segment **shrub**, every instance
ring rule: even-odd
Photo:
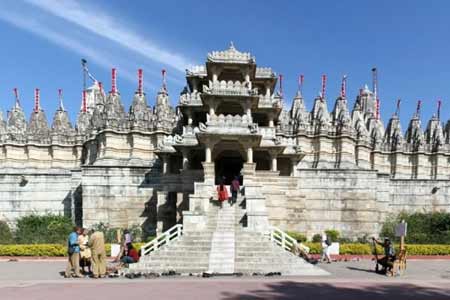
[[[42,243],[47,244],[60,243],[62,244],[66,242],[68,235],[72,230],[73,226],[71,219],[65,216],[48,214],[46,215],[34,215],[34,214],[19,218],[17,221],[17,228],[15,234],[17,243],[22,244],[33,244]]]
[[[315,243],[320,243],[322,240],[322,235],[320,234],[314,234],[312,238],[312,242]]]
[[[397,215],[390,215],[386,220],[379,235],[384,236],[394,239],[395,237],[394,230],[396,225],[403,220],[407,221],[408,227],[407,235],[404,241],[408,244],[450,244],[450,213],[444,212],[436,212],[422,213],[424,212],[408,213],[403,212]]]
[[[117,243],[117,234],[118,230],[121,230],[121,234],[123,235],[124,228],[111,227],[109,224],[106,224],[101,222],[92,226],[95,230],[103,232],[105,237],[105,242],[108,243]],[[131,234],[133,239],[133,243],[139,243],[144,241],[148,241],[152,239],[152,237],[144,237],[144,233],[140,225],[135,224],[129,228],[128,229]]]
[[[340,236],[340,232],[338,230],[328,229],[330,230],[325,230],[327,237],[331,242],[338,242]]]
[[[305,242],[307,240],[306,235],[298,232],[293,231],[289,231],[285,233],[287,233],[287,234],[298,242]]]
[[[8,225],[5,221],[0,221],[0,244],[9,244],[13,242],[13,236],[11,231]]]

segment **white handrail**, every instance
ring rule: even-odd
[[[277,227],[272,226],[271,225],[269,234],[270,236],[270,240],[273,242],[277,245],[288,251],[291,251],[293,247],[294,246],[298,244],[298,242],[293,238]]]
[[[141,247],[141,254],[142,256],[147,255],[151,254],[150,253],[155,251],[160,248],[164,245],[167,245],[174,240],[178,238],[182,235],[182,227],[184,227],[180,224],[177,224],[172,227],[151,241],[142,246]]]

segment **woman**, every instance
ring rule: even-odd
[[[121,262],[125,264],[129,264],[138,262],[139,260],[139,254],[138,252],[131,243],[126,244],[127,248],[125,255],[121,258]]]
[[[329,247],[331,244],[330,240],[328,238],[326,233],[324,232],[322,235],[322,244],[321,242],[322,250],[322,254],[321,261],[327,261],[327,263],[331,263],[330,251]]]
[[[91,272],[91,250],[88,246],[89,237],[88,236],[87,231],[84,227],[82,230],[82,235],[81,233],[78,237],[78,241],[80,248],[80,266],[83,273],[84,274],[92,273]],[[88,272],[84,271],[86,266],[88,268]]]
[[[220,207],[221,209],[223,205],[223,201],[228,201],[229,197],[228,193],[227,188],[224,183],[224,181],[223,179],[217,188],[218,198]]]

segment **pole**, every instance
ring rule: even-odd
[[[115,94],[117,90],[116,85],[117,72],[115,68],[112,68],[111,79],[111,93],[114,94]]]
[[[437,105],[438,105],[437,112],[437,118],[440,120],[441,103],[442,103],[440,99],[439,98]]]
[[[342,79],[341,88],[341,96],[342,98],[346,98],[346,87],[347,75],[344,75]]]
[[[399,116],[400,110],[401,99],[398,99],[397,102],[395,115]]]
[[[322,81],[321,96],[321,97],[322,102],[325,98],[326,86],[326,80],[327,78],[325,74],[323,75],[322,76]]]
[[[39,111],[40,105],[40,91],[37,87],[35,90],[35,104],[34,111],[35,113]]]
[[[143,71],[142,69],[138,69],[138,92],[139,96],[142,96],[143,90]]]
[[[280,95],[283,96],[283,88],[282,84],[283,76],[282,74],[279,74],[279,87]]]
[[[400,240],[400,250],[404,250],[405,246],[405,236],[403,235],[401,235]],[[405,220],[402,220],[401,223],[404,224],[405,222]]]

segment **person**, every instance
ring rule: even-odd
[[[384,251],[384,257],[383,257],[379,259],[377,257],[377,264],[379,264],[383,267],[382,272],[386,274],[389,271],[393,268],[393,264],[396,258],[395,253],[395,251],[392,243],[389,238],[385,238],[383,243],[374,237],[372,238],[374,242],[374,243],[378,244],[383,247]]]
[[[125,229],[123,233],[123,238],[118,255],[114,258],[113,262],[117,262],[119,261],[121,257],[125,256],[127,249],[127,245],[132,243],[132,236],[129,230],[127,229]]]
[[[70,234],[69,234],[67,247],[68,249],[68,262],[65,273],[65,278],[69,278],[72,277],[72,269],[74,272],[76,277],[80,278],[84,276],[80,273],[80,248],[78,242],[78,235],[81,234],[81,228],[77,226],[76,226]]]
[[[93,278],[101,278],[105,277],[106,273],[106,254],[105,247],[104,236],[103,232],[99,231],[92,230],[93,232],[88,242],[88,246],[91,248],[92,262],[92,266]]]
[[[322,248],[322,252],[321,261],[327,261],[327,263],[331,263],[331,258],[329,252],[329,246],[331,246],[331,242],[328,238],[326,233],[323,233],[322,236],[322,242],[321,244]]]
[[[132,244],[133,243],[128,243],[126,248],[127,250],[125,254],[121,259],[121,262],[125,264],[129,264],[138,262],[139,260],[139,254]]]
[[[220,207],[221,209],[223,205],[223,201],[227,201],[229,197],[228,194],[227,188],[224,183],[224,180],[222,180],[217,188],[218,198]]]
[[[231,183],[231,190],[232,196],[230,205],[231,204],[232,206],[235,202],[236,204],[238,194],[240,191],[240,186],[239,177],[237,176],[236,175]]]
[[[87,229],[84,228],[80,231],[83,233],[78,236],[78,241],[80,248],[80,266],[83,273],[86,274],[91,273],[91,250],[88,246],[88,241],[89,239]],[[86,266],[88,268],[88,272],[84,271]]]

